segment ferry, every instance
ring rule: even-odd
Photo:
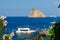
[[[30,28],[17,28],[19,29],[15,32],[18,33],[32,33],[37,31],[35,30],[30,30]]]

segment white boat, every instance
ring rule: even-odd
[[[15,32],[20,34],[21,33],[32,33],[37,31],[35,30],[30,30],[30,28],[18,28],[19,29]]]

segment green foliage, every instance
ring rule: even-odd
[[[55,22],[52,27],[52,28],[49,29],[49,35],[50,33],[49,37],[49,40],[56,40],[60,39],[59,37],[60,31],[60,22]],[[56,37],[57,37],[57,38],[56,39]]]
[[[0,19],[0,40],[2,40],[3,35],[3,31],[5,28],[4,23],[3,25],[4,20]]]
[[[49,35],[50,33],[49,37],[49,40],[54,40],[55,35],[53,27],[49,29]]]
[[[6,37],[5,35],[5,40],[9,40],[8,34]]]
[[[54,25],[54,26],[55,38],[54,40],[60,40],[60,22],[56,22]]]
[[[41,40],[45,40],[45,37],[41,37]]]
[[[0,30],[4,30],[5,28],[4,23],[3,25],[4,20],[0,19]]]

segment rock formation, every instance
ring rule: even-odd
[[[32,9],[30,13],[29,17],[45,17],[45,15],[41,12],[35,9]]]

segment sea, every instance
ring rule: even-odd
[[[40,32],[41,30],[47,28],[45,29],[49,29],[49,27],[50,27],[54,24],[51,22],[57,22],[55,21],[60,22],[60,17],[48,17],[40,18],[36,18],[24,17],[8,17],[4,20],[7,20],[8,23],[4,31],[5,34],[11,33],[13,31],[15,34],[13,38],[11,39],[14,40],[25,40],[24,37],[21,36],[21,38],[16,34],[17,28],[28,28],[28,27],[32,29],[30,30],[37,30],[37,28]],[[26,39],[29,40],[33,40],[31,39]],[[47,38],[46,40],[48,40]]]

